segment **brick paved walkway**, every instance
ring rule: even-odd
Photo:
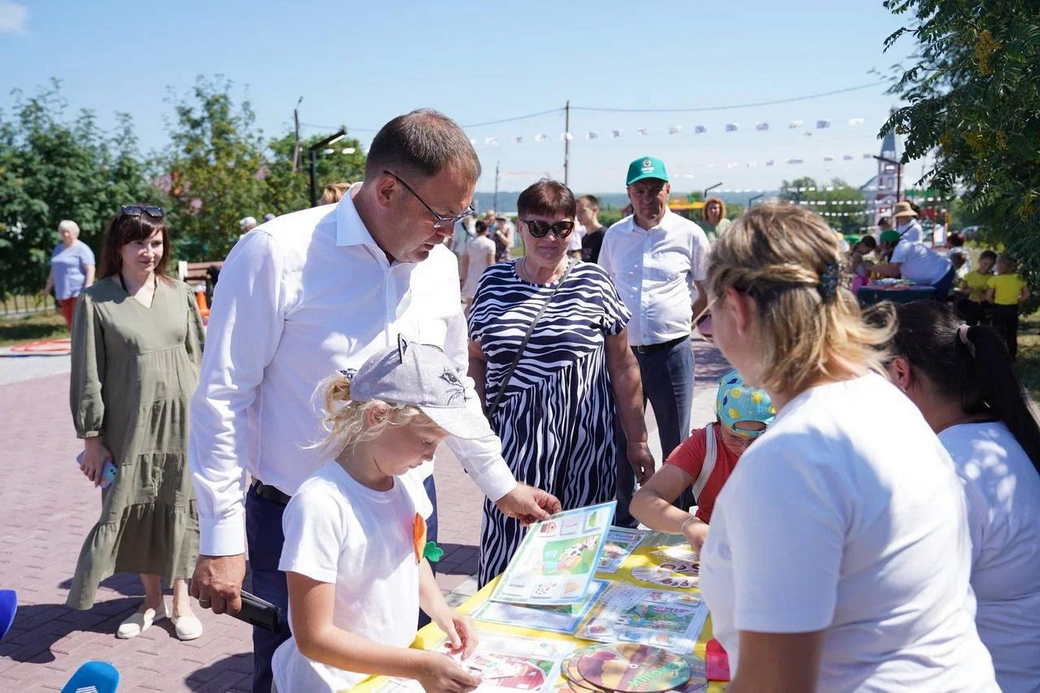
[[[0,445],[0,502],[6,526],[0,534],[0,587],[17,589],[21,606],[14,627],[0,646],[0,691],[57,691],[84,660],[99,659],[111,662],[121,672],[121,691],[248,691],[252,663],[248,627],[234,619],[199,610],[205,629],[204,637],[184,644],[175,638],[167,620],[132,641],[114,639],[117,625],[137,607],[142,594],[136,575],[117,575],[101,584],[95,609],[78,613],[63,606],[81,542],[99,514],[99,496],[72,463],[82,445],[75,439],[69,420],[67,362],[55,357],[42,367],[33,359],[0,358]],[[452,602],[460,601],[473,592],[482,497],[446,448],[442,448],[437,465],[441,540],[446,551],[437,580]],[[713,416],[714,381],[728,368],[719,354],[705,344],[697,344],[697,379],[693,425],[702,425]]]

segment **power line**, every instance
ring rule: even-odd
[[[571,106],[572,110],[604,112],[655,113],[702,112],[728,110],[782,104],[808,100],[875,87],[887,83],[887,81],[879,81],[867,84],[824,92],[788,98],[739,104],[685,108],[623,108]]]
[[[460,125],[463,128],[473,128],[535,118],[550,114],[564,112],[565,108],[554,108],[538,112],[500,119]],[[301,125],[308,127],[322,129],[338,129],[342,125],[329,125],[301,122]],[[348,127],[348,131],[367,132],[377,132],[377,128],[352,127]]]

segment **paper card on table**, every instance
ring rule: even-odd
[[[547,641],[478,631],[478,645],[474,653],[465,660],[454,657],[461,667],[469,671],[481,679],[481,684],[474,690],[489,693],[548,692],[558,678],[560,661],[576,648],[576,644],[563,641]],[[420,693],[423,689],[416,680],[395,678],[390,680],[379,689],[379,693]],[[446,651],[442,644],[437,650]]]
[[[613,573],[617,571],[626,559],[643,541],[651,532],[641,530],[617,527],[611,527],[604,544],[604,548],[599,563],[598,572],[607,573]]]
[[[686,591],[656,590],[615,584],[600,597],[576,632],[577,637],[603,642],[633,642],[655,645],[681,653],[691,652],[708,615],[708,609],[699,596]]]
[[[567,634],[573,634],[582,620],[608,585],[605,580],[593,580],[586,597],[582,602],[568,605],[552,605],[540,606],[487,601],[473,612],[473,617],[481,621],[499,623],[516,627],[529,628]]]
[[[572,604],[583,601],[599,564],[604,542],[616,507],[616,501],[560,512],[547,520],[532,524],[490,597],[491,601],[541,605]]]

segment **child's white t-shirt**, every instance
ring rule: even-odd
[[[395,478],[391,491],[376,491],[360,484],[333,460],[323,466],[302,484],[285,509],[283,517],[284,545],[278,569],[299,573],[321,582],[335,584],[334,625],[347,631],[390,646],[408,647],[415,637],[419,609],[419,575],[413,540],[413,524],[416,512],[427,518],[433,510],[419,477],[412,472]],[[280,693],[342,690],[355,685],[368,674],[349,672],[307,659],[299,651],[292,637],[278,648],[272,658],[274,681]]]
[[[873,374],[812,388],[786,404],[766,433],[748,448],[717,500],[708,537],[701,555],[701,586],[711,611],[715,635],[729,652],[731,669],[739,667],[739,631],[786,633],[825,631],[818,686],[820,691],[961,691],[973,693],[996,690],[992,663],[974,625],[975,601],[969,585],[970,544],[963,491],[948,454],[913,404],[880,375]],[[885,421],[879,426],[875,413],[882,411]]]
[[[949,452],[965,487],[973,549],[972,585],[978,602],[976,625],[980,636],[992,655],[999,685],[1005,693],[1036,691],[1040,685],[1040,477],[1026,453],[1005,425],[1001,421],[955,425],[941,432],[939,438]]]

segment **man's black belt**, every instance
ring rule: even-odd
[[[667,349],[676,345],[689,338],[686,335],[672,340],[665,342],[647,345],[643,345],[633,346],[632,348],[636,353],[645,354]]]
[[[273,486],[267,485],[258,480],[254,480],[249,488],[257,497],[277,503],[281,505],[286,505],[289,501],[291,497]]]

